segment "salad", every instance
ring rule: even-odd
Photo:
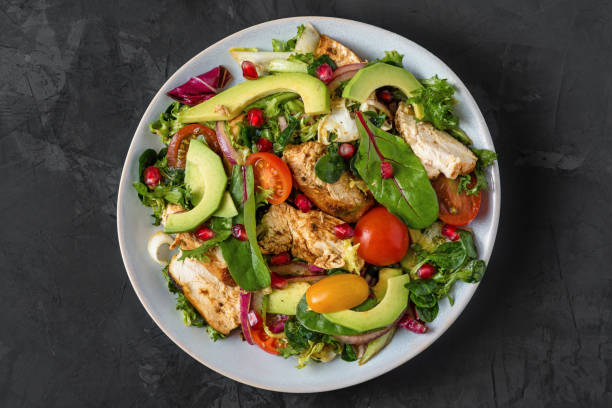
[[[443,78],[417,79],[403,67],[403,54],[388,50],[375,61],[366,61],[342,44],[319,32],[307,23],[289,40],[272,39],[272,51],[235,47],[228,51],[241,69],[244,80],[231,86],[232,75],[220,65],[167,92],[174,101],[149,128],[165,146],[159,151],[148,149],[139,156],[139,178],[133,185],[142,203],[152,209],[153,224],[161,227],[146,244],[151,257],[163,266],[162,273],[187,326],[203,328],[214,342],[237,332],[253,348],[286,358],[296,357],[298,369],[314,361],[327,362],[337,357],[363,365],[389,344],[398,330],[408,330],[414,335],[426,333],[445,297],[453,304],[452,288],[456,281],[480,282],[487,266],[478,256],[469,224],[478,216],[482,193],[488,188],[484,170],[497,159],[495,152],[475,148],[454,114],[454,87]]]

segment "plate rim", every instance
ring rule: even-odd
[[[244,32],[256,29],[265,26],[296,20],[305,20],[312,21],[314,25],[316,20],[326,20],[346,24],[353,24],[363,26],[380,31],[382,35],[393,36],[414,46],[454,74],[454,82],[458,82],[467,91],[465,95],[467,102],[475,106],[477,113],[474,119],[495,151],[495,147],[488,127],[479,106],[459,76],[443,61],[423,46],[403,36],[378,26],[351,19],[323,16],[296,16],[271,20],[254,25],[246,27],[223,38],[210,45],[182,64],[161,86],[152,98],[144,111],[131,139],[129,148],[124,158],[117,195],[117,230],[119,245],[123,263],[132,287],[138,298],[148,314],[162,332],[174,343],[187,354],[204,366],[232,380],[258,388],[277,392],[300,393],[310,393],[331,391],[359,384],[371,380],[389,372],[409,361],[427,349],[445,333],[462,314],[479,286],[480,282],[469,286],[464,304],[455,306],[456,313],[441,327],[436,331],[436,335],[424,344],[416,354],[405,358],[400,358],[377,370],[373,370],[355,381],[347,380],[341,380],[332,385],[314,389],[301,389],[297,387],[276,387],[272,385],[248,381],[228,373],[222,368],[209,365],[196,355],[165,327],[153,313],[150,305],[136,283],[133,271],[128,267],[126,245],[123,238],[123,230],[124,218],[121,208],[125,186],[128,181],[127,160],[134,155],[136,134],[143,124],[150,111],[153,107],[153,103],[174,80],[178,76],[194,61],[211,48],[230,41]],[[501,183],[498,161],[491,168],[491,200],[493,216],[492,235],[492,240],[489,252],[483,257],[488,266],[495,244],[498,230],[501,206]]]

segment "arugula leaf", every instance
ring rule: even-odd
[[[357,360],[357,356],[355,350],[353,346],[349,344],[345,344],[342,351],[341,356],[342,360],[349,362],[355,361]]]
[[[384,51],[385,53],[385,57],[376,60],[376,62],[380,62],[390,64],[388,65],[393,65],[402,68],[403,66],[403,62],[402,62],[404,55],[400,54],[395,50],[391,50],[393,51]]]
[[[339,180],[339,179],[346,170],[346,164],[344,159],[338,154],[338,144],[332,143],[329,147],[326,154],[318,159],[315,165],[315,173],[319,179],[327,183],[334,183]]]
[[[453,107],[457,101],[453,97],[455,90],[452,85],[447,82],[447,79],[441,79],[436,75],[428,79],[421,80],[423,87],[413,91],[411,97],[407,99],[407,103],[419,104],[423,106],[424,110],[424,116],[421,120],[432,123],[435,128],[447,131],[454,137],[461,142],[467,145],[471,145],[472,141],[459,127],[459,118],[453,114]]]
[[[386,115],[383,111],[379,114],[373,111],[367,111],[363,113],[368,117],[368,118],[371,123],[375,126],[379,128],[383,125],[386,119]]]
[[[337,65],[327,54],[323,54],[317,58],[311,63],[309,65],[307,69],[308,74],[315,76],[316,76],[316,69],[320,66],[326,63],[333,69],[331,70],[335,70],[337,69]]]
[[[360,134],[360,143],[354,163],[354,167],[365,182],[376,200],[398,217],[411,228],[423,228],[432,224],[438,218],[438,203],[436,194],[419,159],[402,139],[373,126],[361,113],[357,112],[357,122]],[[381,171],[381,163],[383,159],[392,163],[394,172],[392,177],[382,180]]]
[[[189,108],[190,107],[179,102],[173,102],[160,116],[159,120],[149,124],[149,129],[152,133],[156,133],[160,138],[161,142],[167,145],[172,137],[184,124],[178,120],[179,113]]]
[[[273,144],[273,148],[275,153],[279,155],[283,152],[284,148],[291,142],[292,136],[294,132],[297,128],[300,123],[298,119],[293,116],[288,116],[288,123],[287,128],[282,131],[277,138]]]
[[[181,250],[182,254],[179,260],[182,260],[189,257],[202,261],[208,261],[209,258],[206,255],[210,249],[229,238],[231,235],[231,226],[232,228],[231,220],[227,218],[223,218],[213,217],[208,224],[210,228],[214,231],[214,237],[206,241],[200,247],[190,250]]]
[[[297,34],[293,37],[285,42],[281,40],[275,39],[272,40],[272,45],[273,51],[277,52],[281,52],[294,51],[295,47],[297,41],[301,36],[305,28],[304,24],[297,27]]]

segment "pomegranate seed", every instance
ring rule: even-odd
[[[384,89],[377,92],[377,95],[380,100],[385,103],[389,103],[393,101],[393,97],[392,93],[388,90],[386,89]]]
[[[383,179],[387,179],[393,176],[393,167],[391,163],[387,161],[382,161],[381,164],[381,176]]]
[[[274,255],[270,258],[270,264],[273,265],[285,265],[291,262],[291,255],[287,252],[285,252],[280,254]]]
[[[255,66],[252,62],[248,61],[243,61],[241,65],[242,70],[243,74],[243,77],[248,80],[253,80],[258,78],[258,74]]]
[[[342,239],[346,239],[351,237],[354,235],[354,231],[352,227],[347,223],[343,223],[343,224],[336,225],[334,228],[334,232],[337,238]]]
[[[206,241],[214,237],[215,234],[213,230],[208,227],[204,225],[201,226],[195,230],[195,234],[197,238],[203,241]]]
[[[150,166],[145,169],[144,174],[144,181],[147,186],[152,189],[153,189],[160,183],[161,179],[161,175],[160,171],[157,167],[153,166]]]
[[[428,279],[432,278],[435,274],[436,272],[435,267],[428,263],[425,263],[418,269],[417,274],[420,278],[424,279]]]
[[[249,239],[247,235],[246,230],[243,224],[237,224],[232,227],[232,235],[237,239],[241,241],[245,241]]]
[[[410,331],[421,334],[427,332],[427,326],[423,323],[416,319],[406,314],[400,321],[398,325]]]
[[[250,126],[259,127],[263,124],[263,111],[257,108],[253,108],[248,111],[247,115],[248,121]]]
[[[255,327],[256,326],[260,323],[261,319],[257,313],[253,310],[252,310],[250,311],[249,311],[247,316],[249,324],[251,327]]]
[[[344,143],[339,146],[338,151],[339,155],[344,158],[349,158],[353,156],[355,152],[355,147],[351,144],[348,143]]]
[[[446,224],[442,227],[441,232],[441,234],[448,238],[449,240],[453,241],[457,241],[460,237],[456,230],[457,230],[457,227],[452,225]]]
[[[306,213],[311,210],[313,206],[311,201],[304,195],[303,194],[299,194],[295,197],[294,201],[295,205],[303,212]]]
[[[287,287],[289,281],[285,278],[280,276],[275,273],[272,272],[270,273],[271,277],[271,286],[274,288],[281,289]]]
[[[272,150],[273,146],[272,142],[268,139],[263,137],[260,137],[257,142],[256,145],[259,152],[268,152]]]
[[[322,81],[327,84],[333,79],[333,71],[330,65],[326,63],[323,64],[316,68],[315,73],[318,78]]]

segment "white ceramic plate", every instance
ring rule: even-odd
[[[473,140],[476,147],[495,150],[484,119],[472,96],[458,77],[440,60],[430,52],[406,38],[380,28],[351,20],[320,17],[298,17],[272,21],[251,27],[234,34],[209,47],[190,60],[169,78],[152,100],[138,125],[125,161],[118,193],[117,224],[120,247],[127,273],[137,295],[151,317],[167,336],[192,357],[208,367],[232,379],[260,388],[288,392],[317,392],[347,387],[379,376],[406,362],[423,351],[448,329],[464,309],[478,286],[459,282],[454,289],[455,304],[451,307],[447,301],[443,301],[437,319],[430,325],[428,333],[419,335],[403,330],[398,331],[392,342],[378,355],[363,366],[338,359],[328,364],[312,364],[301,370],[294,368],[296,360],[272,356],[241,341],[237,333],[225,340],[212,343],[204,329],[185,327],[181,315],[175,309],[175,298],[168,291],[158,265],[149,258],[146,249],[147,238],[158,228],[151,226],[150,209],[142,206],[131,184],[138,178],[138,156],[147,148],[158,149],[162,147],[157,136],[149,132],[147,125],[155,120],[171,101],[164,93],[186,81],[189,77],[201,74],[220,64],[228,68],[234,77],[233,84],[242,79],[241,71],[227,53],[230,47],[257,47],[261,49],[271,49],[271,38],[287,39],[295,35],[297,25],[310,21],[319,31],[345,44],[361,56],[370,60],[383,56],[385,50],[396,50],[405,55],[403,66],[421,79],[435,74],[448,79],[456,87],[457,111],[462,127]],[[490,192],[485,194],[479,216],[472,224],[480,256],[488,262],[494,245],[500,210],[500,183],[498,167],[496,163],[488,172]]]

